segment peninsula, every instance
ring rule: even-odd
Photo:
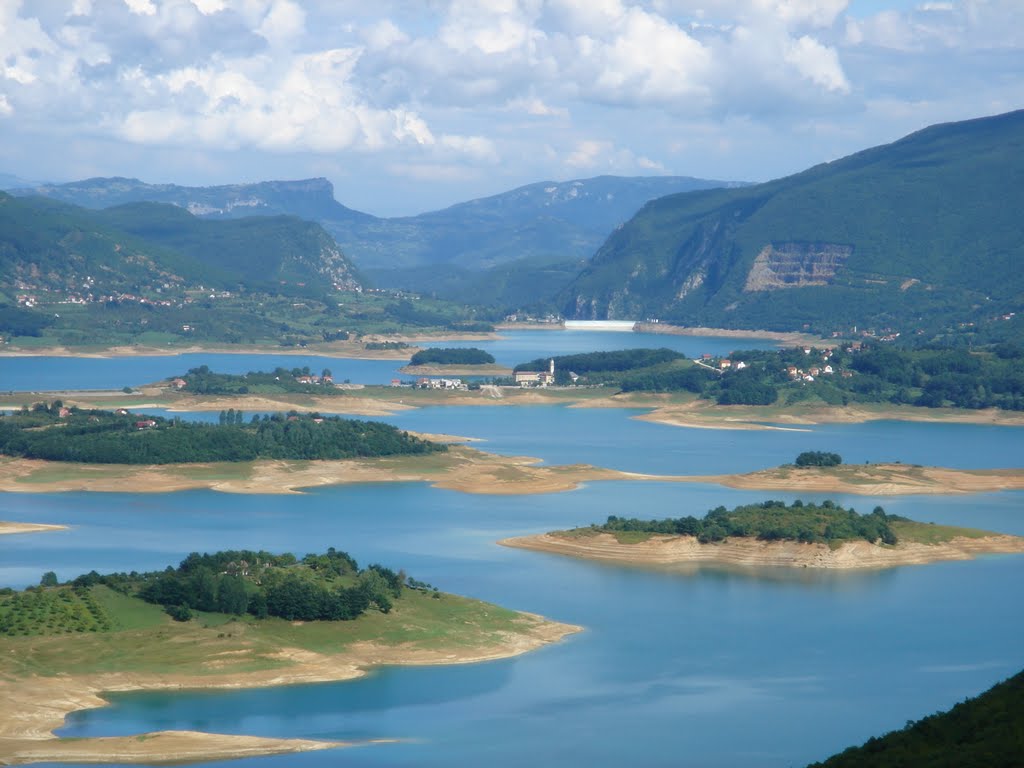
[[[719,506],[700,519],[690,516],[675,519],[642,520],[611,517],[602,525],[501,540],[500,545],[626,564],[667,566],[700,565],[743,567],[787,567],[839,569],[874,569],[947,560],[966,560],[982,554],[1024,553],[1024,537],[1003,535],[972,529],[921,523],[886,513],[880,506],[864,516],[826,500],[821,505],[770,501],[727,509]]]
[[[300,560],[291,555],[241,551],[189,556],[175,569],[142,574],[87,574],[61,585],[48,573],[42,587],[0,593],[0,642],[6,665],[0,684],[0,764],[43,762],[107,762],[146,763],[216,760],[347,746],[337,742],[266,738],[183,731],[97,739],[64,739],[52,733],[72,710],[105,705],[103,694],[115,691],[240,688],[352,679],[381,664],[453,664],[503,658],[521,654],[580,630],[576,627],[441,592],[431,586],[379,565],[362,568],[346,553],[332,549]]]

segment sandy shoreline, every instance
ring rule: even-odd
[[[71,711],[107,705],[102,694],[116,692],[201,689],[206,690],[252,688],[349,680],[365,675],[368,669],[381,665],[429,665],[473,663],[521,655],[580,631],[580,627],[549,621],[535,614],[519,613],[520,631],[505,634],[500,644],[481,647],[433,650],[355,642],[344,654],[322,654],[300,649],[281,649],[277,657],[287,664],[277,669],[229,674],[165,675],[138,673],[108,673],[13,679],[0,677],[0,766],[48,761],[55,762],[179,763],[215,760],[353,746],[344,742],[267,738],[186,731],[160,732],[134,736],[87,739],[61,739],[53,734]]]
[[[748,568],[767,567],[785,567],[853,570],[858,569],[877,569],[950,560],[967,560],[983,554],[1024,553],[1024,537],[994,535],[981,538],[958,537],[940,544],[905,543],[894,546],[880,546],[864,541],[848,542],[833,550],[828,545],[791,542],[771,542],[736,538],[709,544],[699,544],[695,537],[654,535],[642,542],[622,545],[613,535],[606,533],[582,536],[560,536],[556,532],[506,539],[497,542],[504,546],[558,554],[587,559],[638,565],[678,566],[693,565],[713,565]]]
[[[65,525],[58,525],[27,523],[0,521],[0,535],[42,532],[61,530],[65,530],[69,527]]]
[[[897,464],[845,465],[832,468],[799,468],[785,466],[741,474],[707,475],[660,475],[620,471],[587,464],[548,465],[533,457],[509,457],[454,443],[470,441],[457,436],[421,435],[451,444],[448,452],[440,454],[331,461],[262,460],[253,462],[162,465],[125,465],[77,464],[28,459],[0,459],[0,492],[41,493],[83,491],[104,492],[159,493],[204,489],[228,493],[291,494],[310,488],[359,483],[402,482],[425,482],[436,488],[483,495],[526,495],[572,491],[591,481],[637,481],[703,483],[750,490],[838,493],[878,496],[913,494],[958,494],[1024,490],[1024,469],[965,470]],[[0,525],[0,533],[54,530],[55,526],[35,526],[6,530]]]
[[[1024,413],[992,409],[974,410],[880,405],[876,407],[857,405],[783,409],[775,407],[745,406],[718,406],[695,400],[689,403],[677,404],[653,404],[646,406],[634,403],[631,407],[650,407],[652,411],[633,417],[640,420],[688,428],[726,429],[737,430],[796,429],[823,424],[849,424],[885,420],[931,423],[952,423],[1000,426],[1024,426]]]
[[[0,492],[41,493],[76,491],[158,493],[203,489],[232,493],[275,494],[298,493],[303,489],[332,485],[381,482],[427,482],[437,488],[484,495],[518,495],[572,491],[587,481],[626,479],[663,479],[658,477],[604,469],[585,464],[558,466],[545,465],[530,457],[508,457],[454,444],[446,454],[332,461],[302,461],[268,460],[240,463],[212,463],[169,465],[119,465],[71,464],[29,459],[0,459]]]

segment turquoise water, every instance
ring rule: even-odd
[[[570,493],[514,497],[473,496],[412,483],[321,488],[300,496],[243,496],[201,491],[172,494],[7,494],[0,498],[0,519],[69,524],[67,532],[0,537],[0,585],[25,586],[52,569],[63,579],[85,572],[160,568],[194,550],[268,548],[305,553],[336,545],[361,561],[390,564],[445,589],[583,625],[585,633],[517,659],[455,667],[385,668],[360,681],[252,691],[118,695],[112,707],[73,714],[62,735],[96,736],[182,728],[276,736],[360,740],[397,737],[402,743],[259,759],[259,766],[523,765],[666,766],[798,766],[971,696],[1024,667],[1024,556],[1001,556],[868,573],[823,573],[777,569],[750,573],[711,569],[680,572],[611,566],[498,547],[497,538],[589,523],[609,515],[678,516],[765,498],[765,494],[712,486],[633,482],[596,482]],[[838,450],[848,461],[889,460],[967,467],[1020,466],[1023,430],[1015,428],[890,422],[815,427],[806,432],[691,430],[636,421],[632,412],[548,407],[430,408],[396,414],[391,421],[405,428],[483,437],[485,450],[535,456],[551,463],[583,461],[635,471],[693,474],[754,469],[789,461],[802,449]],[[1024,492],[887,498],[829,496],[865,512],[875,505],[922,520],[974,526],[1024,535]]]

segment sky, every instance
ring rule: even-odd
[[[309,0],[0,0],[0,172],[38,181],[67,181],[96,176],[129,176],[149,182],[200,186],[323,176],[334,182],[336,199],[349,207],[383,216],[415,214],[536,182],[611,175],[678,175],[763,182],[903,136],[927,125],[1007,112],[1024,106],[1024,0]]]

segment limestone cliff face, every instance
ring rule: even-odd
[[[832,282],[837,270],[843,266],[853,251],[852,246],[829,243],[808,243],[784,242],[765,245],[759,252],[748,274],[744,287],[745,292],[773,290],[794,287],[827,285]]]
[[[310,265],[313,270],[321,275],[334,286],[336,290],[356,290],[361,287],[352,264],[330,236],[325,231],[321,238],[321,245],[318,259],[313,259]]]

